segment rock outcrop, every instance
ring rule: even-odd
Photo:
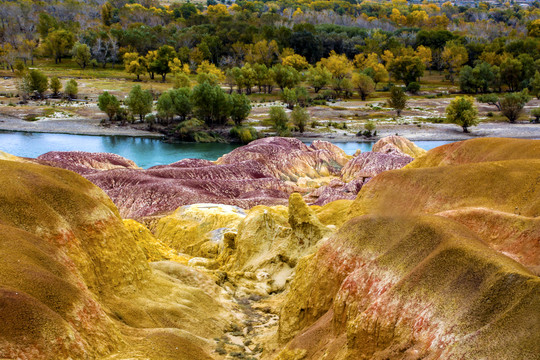
[[[403,137],[395,135],[391,135],[381,139],[375,143],[372,149],[373,152],[386,153],[392,153],[400,155],[404,155],[409,156],[413,158],[417,158],[425,154],[426,150],[422,149],[409,140]]]
[[[108,153],[92,153],[79,151],[61,152],[53,151],[39,156],[37,160],[44,164],[48,164],[76,172],[83,175],[99,171],[115,169],[140,169],[134,162],[116,154]]]

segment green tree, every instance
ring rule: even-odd
[[[295,90],[294,89],[284,88],[281,94],[281,100],[285,103],[287,104],[287,108],[292,109],[293,109],[297,102],[297,95]]]
[[[501,111],[501,105],[500,107],[499,97],[495,94],[484,94],[477,97],[477,101],[483,103],[496,106],[499,111]]]
[[[540,108],[536,108],[531,110],[531,114],[534,118],[534,123],[538,124],[539,122],[540,124]]]
[[[186,120],[186,117],[192,113],[193,107],[191,98],[192,94],[191,89],[187,87],[181,87],[183,88],[174,89],[169,92],[172,100],[174,104],[175,113],[180,117],[182,121]]]
[[[303,108],[299,106],[296,106],[291,113],[291,119],[293,123],[298,129],[300,133],[303,133],[307,124],[309,120],[309,115],[307,111]]]
[[[465,96],[463,97],[456,97],[449,105],[446,110],[446,118],[449,123],[453,123],[458,125],[463,128],[463,132],[468,133],[468,127],[475,126],[479,123],[478,118],[478,114],[477,110],[474,105],[474,99],[471,97]]]
[[[402,110],[406,107],[407,101],[407,97],[402,87],[399,87],[395,86],[391,88],[390,93],[390,97],[388,101],[388,106],[392,107],[397,113],[397,117],[401,116],[401,114]]]
[[[504,95],[500,101],[501,113],[508,119],[510,123],[514,123],[518,119],[522,112],[524,107],[529,100],[530,102],[530,97],[526,91],[522,92],[516,93],[509,93]]]
[[[361,73],[354,73],[352,76],[352,83],[353,87],[357,90],[363,101],[365,101],[370,94],[374,92],[375,88],[375,84],[371,77],[365,74]]]
[[[71,31],[63,29],[59,29],[53,31],[49,33],[43,44],[44,53],[54,58],[57,64],[61,62],[62,57],[67,56],[72,48],[75,42],[75,36]]]
[[[231,117],[233,121],[234,121],[236,125],[241,125],[242,121],[244,121],[248,116],[250,112],[252,107],[251,102],[247,96],[243,94],[231,94]]]
[[[537,99],[540,99],[540,72],[536,71],[532,80],[530,84],[531,89],[531,93],[532,95],[537,97]]]
[[[40,71],[35,69],[29,71],[24,74],[22,79],[23,87],[26,93],[30,94],[35,92],[38,97],[42,98],[44,94],[48,87],[48,78]]]
[[[522,63],[517,59],[508,58],[502,62],[500,68],[501,74],[501,78],[503,83],[507,84],[510,91],[515,91],[519,90],[519,86],[521,79]]]
[[[460,90],[465,93],[476,93],[478,88],[477,80],[474,74],[473,68],[469,66],[464,66],[461,70],[459,76],[459,82]]]
[[[316,66],[309,69],[307,75],[307,83],[314,88],[315,93],[317,93],[331,82],[332,78],[332,73],[323,65],[320,64]]]
[[[224,124],[231,111],[231,105],[230,96],[223,91],[219,85],[212,85],[207,82],[197,85],[193,88],[192,95],[192,100],[194,107],[196,116],[210,126]]]
[[[389,67],[389,71],[396,80],[402,80],[406,86],[411,82],[418,82],[419,78],[423,76],[424,70],[424,65],[419,57],[406,55],[396,58],[390,62]]]
[[[280,64],[272,66],[272,72],[275,83],[279,86],[282,91],[286,88],[293,88],[300,82],[301,78],[300,74],[297,70],[292,67],[288,66],[284,66]]]
[[[162,93],[158,100],[156,106],[158,117],[166,123],[170,123],[176,113],[175,105],[169,91]]]
[[[172,71],[169,64],[176,57],[176,53],[173,47],[166,45],[160,47],[157,51],[156,55],[148,65],[151,73],[156,73],[162,75],[162,81],[165,82],[166,80],[166,75]]]
[[[52,77],[50,81],[49,87],[52,92],[54,97],[57,97],[62,87],[60,80],[59,81],[58,77]]]
[[[69,99],[75,99],[77,98],[78,90],[78,86],[77,82],[73,79],[69,79],[66,83],[64,87],[64,95]]]
[[[131,113],[135,115],[139,115],[139,120],[143,123],[145,115],[152,111],[153,103],[153,97],[149,90],[142,90],[141,85],[136,85],[132,87],[132,88],[126,100],[126,104],[131,112]]]
[[[90,64],[91,58],[91,54],[88,45],[79,43],[80,42],[76,42],[73,47],[72,49],[72,53],[73,59],[82,69],[84,69]]]
[[[284,109],[278,105],[271,107],[269,112],[270,120],[272,124],[272,127],[276,132],[279,136],[286,136],[289,134],[288,123],[288,119]]]
[[[120,109],[120,104],[118,100],[114,95],[110,94],[106,91],[98,97],[98,106],[100,110],[106,113],[111,122]]]

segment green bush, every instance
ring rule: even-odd
[[[406,88],[406,91],[411,93],[413,94],[417,94],[420,89],[421,86],[420,85],[418,82],[412,82],[408,84]]]

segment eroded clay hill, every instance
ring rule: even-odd
[[[350,158],[328,143],[318,142],[309,147],[292,139],[268,138],[238,149],[216,161],[189,160],[141,171],[130,162],[101,154],[48,154],[37,161],[74,170],[103,187],[104,191],[72,172],[0,153],[0,181],[4,186],[0,194],[0,323],[9,324],[0,329],[0,358],[67,358],[144,359],[275,359],[279,360],[426,359],[539,359],[540,349],[540,153],[536,140],[478,139],[450,144],[425,153],[402,137],[383,138],[372,151]],[[123,218],[107,194],[129,215],[156,215],[143,223]],[[249,188],[254,192],[236,203]],[[179,193],[175,183],[190,189]],[[181,195],[187,199],[169,200]]]
[[[212,359],[213,337],[219,336],[239,319],[232,318],[228,296],[206,276],[176,262],[164,262],[157,269],[150,265],[132,233],[123,223],[115,206],[102,190],[73,172],[41,165],[0,160],[0,303],[0,358],[19,359],[67,359],[140,358],[163,359],[167,358]]]
[[[123,217],[139,219],[144,217],[169,213],[181,206],[198,203],[217,203],[249,208],[258,205],[286,205],[290,195],[295,191],[305,195],[308,202],[320,205],[339,199],[354,199],[362,185],[373,176],[383,171],[402,167],[423,151],[408,140],[393,136],[380,141],[378,147],[384,152],[369,152],[354,160],[335,145],[322,141],[315,141],[309,147],[297,139],[272,137],[258,140],[235,150],[214,162],[189,158],[169,165],[156,166],[146,170],[138,169],[134,163],[117,155],[96,153],[70,152],[51,152],[38,157],[39,162],[75,171],[84,176],[107,193],[119,209]]]
[[[364,186],[349,210],[348,221],[311,256],[301,259],[280,314],[279,343],[287,344],[278,359],[538,359],[540,351],[540,280],[538,276],[540,239],[540,154],[538,140],[476,139],[444,146],[430,151],[401,170],[388,171],[377,176]]]

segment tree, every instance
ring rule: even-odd
[[[257,63],[264,64],[267,66],[271,66],[277,59],[279,55],[279,46],[275,40],[268,41],[264,39],[248,47],[248,52],[246,55],[246,60],[251,63]]]
[[[51,78],[49,86],[50,89],[53,93],[53,97],[57,97],[62,86],[60,80],[59,81],[58,77],[54,77],[52,78]]]
[[[500,103],[499,101],[499,97],[495,94],[485,94],[477,97],[477,101],[483,103],[496,106],[499,111],[501,111]]]
[[[375,89],[375,84],[371,77],[365,74],[361,73],[354,73],[352,76],[352,82],[353,86],[358,92],[361,97],[362,101],[365,101],[367,96],[369,96]]]
[[[78,90],[78,86],[77,82],[73,79],[69,79],[66,83],[64,87],[64,95],[69,99],[75,99],[77,98]]]
[[[461,70],[459,76],[459,82],[460,90],[465,93],[476,93],[478,88],[477,80],[474,74],[473,69],[469,66],[464,66]]]
[[[404,82],[406,86],[411,82],[418,82],[418,80],[423,74],[424,70],[424,66],[420,58],[414,56],[410,56],[406,55],[406,56],[397,57],[391,61],[388,67],[391,74],[396,80],[400,80]]]
[[[242,121],[244,121],[248,116],[250,112],[252,107],[251,102],[247,96],[243,94],[231,94],[231,117],[233,121],[234,121],[236,125],[241,125]]]
[[[137,76],[137,81],[140,81],[140,75],[143,75],[147,71],[147,67],[145,61],[145,57],[139,56],[138,52],[129,52],[124,54],[123,59],[126,72],[133,74]]]
[[[309,115],[305,109],[299,106],[296,106],[291,113],[291,119],[293,123],[298,129],[300,133],[303,133],[307,124],[309,120]]]
[[[38,97],[42,98],[44,93],[48,87],[48,79],[41,71],[33,69],[25,73],[22,79],[23,88],[27,94],[35,92]]]
[[[58,29],[60,30],[55,30],[49,33],[43,44],[44,53],[54,58],[56,64],[61,62],[62,57],[67,56],[72,48],[75,42],[75,36],[71,31],[63,29]]]
[[[204,120],[207,125],[211,126],[219,124],[224,124],[231,111],[231,105],[230,96],[223,91],[219,85],[213,85],[208,82],[204,82],[195,86],[192,93],[192,100],[195,110],[195,114],[200,120]]]
[[[449,123],[453,123],[458,125],[462,127],[464,133],[468,133],[468,127],[475,126],[479,123],[477,116],[478,116],[478,112],[474,105],[474,99],[471,97],[466,96],[462,97],[456,97],[449,105],[446,110],[446,118]]]
[[[537,99],[540,99],[540,72],[536,71],[533,79],[531,82],[530,87],[531,85],[531,93],[532,95],[537,97]]]
[[[292,109],[293,109],[297,102],[297,95],[295,90],[294,89],[284,88],[281,94],[281,100],[285,103],[287,104],[287,108]]]
[[[272,66],[272,72],[275,83],[279,86],[282,91],[287,87],[292,88],[296,86],[300,81],[300,73],[292,67],[288,66],[284,66],[280,64]]]
[[[288,126],[288,119],[284,109],[278,105],[271,107],[269,112],[270,120],[272,124],[272,128],[276,131],[279,136],[287,136],[289,131]]]
[[[388,106],[392,107],[397,113],[397,117],[401,116],[401,112],[406,106],[407,101],[407,97],[402,87],[399,87],[395,86],[391,88],[390,93],[390,97],[388,101]]]
[[[142,90],[141,85],[136,85],[132,87],[132,88],[126,100],[126,104],[131,112],[131,113],[135,115],[139,115],[139,120],[143,123],[145,115],[151,112],[153,103],[153,97],[149,90]]]
[[[534,118],[534,123],[538,124],[539,122],[540,124],[540,108],[536,108],[531,110],[531,114]]]
[[[91,54],[88,45],[77,42],[74,46],[73,45],[72,52],[73,60],[83,69],[85,69],[89,64],[91,60]]]
[[[319,64],[317,66],[310,68],[307,74],[307,80],[308,84],[314,88],[315,93],[317,93],[323,88],[329,84],[332,78],[332,73],[324,66]]]
[[[500,105],[501,113],[506,117],[507,117],[510,123],[514,123],[518,119],[522,112],[525,105],[530,99],[530,97],[526,91],[518,93],[509,93],[504,95],[500,101]]]
[[[159,118],[164,120],[168,125],[173,118],[176,113],[174,103],[171,97],[169,91],[162,93],[158,100],[156,106],[157,112]]]
[[[169,93],[174,105],[175,113],[180,117],[183,122],[186,118],[192,112],[193,106],[191,98],[192,94],[191,90],[187,87],[182,87],[182,88],[170,90]]]
[[[518,59],[508,58],[501,63],[500,67],[501,75],[501,79],[503,83],[507,84],[510,91],[513,92],[518,90],[521,79],[522,63]]]
[[[350,81],[350,77],[354,67],[353,63],[343,54],[339,55],[334,51],[331,52],[328,58],[323,58],[317,65],[321,65],[325,67],[329,70],[332,75],[332,86],[336,94],[339,95],[344,91],[348,91],[353,87]]]
[[[282,58],[282,65],[286,66],[290,66],[294,68],[299,71],[306,69],[309,65],[309,64],[304,56],[297,54],[293,54]]]
[[[98,106],[100,110],[106,113],[109,118],[111,122],[120,109],[120,104],[118,100],[114,95],[110,94],[106,91],[100,95],[98,99]]]
[[[458,43],[451,40],[445,47],[441,55],[442,61],[446,68],[448,72],[448,77],[453,84],[454,80],[454,74],[458,72],[461,68],[468,60],[468,53],[466,48]]]
[[[166,82],[166,76],[171,70],[169,64],[176,57],[176,53],[173,47],[166,45],[159,47],[156,53],[152,55],[152,59],[148,65],[151,72],[159,74],[162,76],[162,82]]]

